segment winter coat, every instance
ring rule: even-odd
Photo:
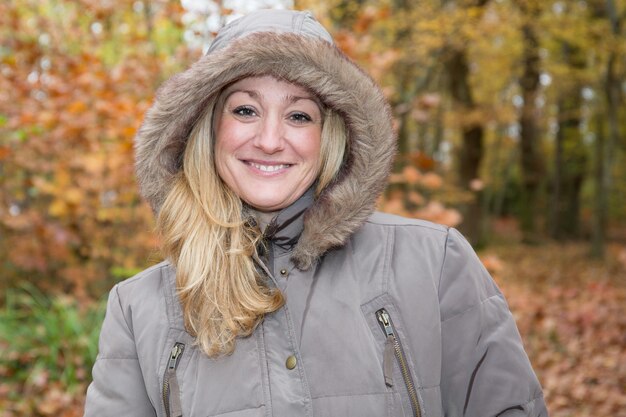
[[[234,354],[211,359],[201,352],[185,329],[175,286],[175,269],[165,261],[114,287],[110,294],[92,381],[87,393],[85,416],[208,416],[235,417],[356,416],[360,417],[405,416],[547,416],[541,389],[528,360],[506,301],[470,246],[456,230],[421,221],[372,212],[384,184],[395,150],[388,108],[376,84],[333,45],[330,36],[308,13],[276,11],[252,14],[222,29],[208,54],[187,71],[171,79],[162,87],[137,136],[137,172],[142,193],[157,213],[178,169],[185,141],[208,96],[217,94],[224,86],[245,76],[271,74],[306,87],[345,118],[350,150],[338,178],[315,199],[311,191],[280,212],[265,232],[269,247],[262,265],[269,284],[281,289],[287,304],[265,317],[251,336],[237,339]]]

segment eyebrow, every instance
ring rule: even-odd
[[[299,96],[289,95],[284,97],[283,101],[292,104],[298,101],[303,100],[310,100],[314,102],[318,107],[321,111],[323,107],[319,101],[316,96],[312,95],[308,96]],[[262,96],[255,90],[235,89],[226,93],[225,101],[234,93],[241,92],[247,94],[251,97],[258,100],[262,99]]]
[[[289,102],[291,104],[301,100],[308,100],[312,101],[317,104],[321,111],[321,107],[316,97],[312,95],[308,96],[294,96],[290,95],[285,98],[285,101]]]

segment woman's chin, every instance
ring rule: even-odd
[[[297,199],[283,199],[279,200],[272,196],[274,198],[259,198],[257,195],[255,198],[245,199],[246,203],[256,210],[263,212],[275,212],[280,210],[286,207]]]

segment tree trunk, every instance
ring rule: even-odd
[[[622,103],[621,78],[616,72],[616,67],[619,57],[621,38],[621,19],[617,11],[614,0],[594,3],[593,15],[595,18],[604,19],[609,23],[613,37],[609,41],[609,50],[603,82],[605,109],[598,103],[595,120],[596,130],[596,139],[594,143],[594,200],[592,222],[591,256],[600,259],[604,258],[605,253],[609,213],[609,197],[612,187],[611,175],[613,169],[615,148],[621,139],[618,109]],[[608,127],[609,133],[607,138],[605,134],[605,122]],[[607,42],[606,38],[601,41]]]
[[[479,177],[479,169],[483,154],[483,126],[472,117],[472,121],[462,123],[462,142],[458,153],[459,171],[459,183],[462,188],[474,193],[475,199],[461,208],[464,219],[459,228],[473,245],[481,245],[483,238],[482,227],[483,213],[480,193],[472,191],[471,182]],[[456,108],[466,114],[471,114],[478,109],[473,99],[469,78],[469,70],[467,60],[467,53],[465,49],[456,49],[450,51],[446,64],[449,80],[449,88]]]
[[[520,81],[524,103],[522,108],[520,120],[520,149],[522,189],[519,219],[524,241],[530,243],[538,241],[536,220],[538,216],[538,210],[537,206],[538,194],[545,172],[544,165],[540,151],[541,140],[536,103],[540,85],[540,68],[539,43],[533,26],[533,20],[537,18],[537,12],[534,8],[531,12],[525,9],[527,21],[522,28],[523,37],[525,41],[524,48],[524,71]]]
[[[552,236],[558,240],[572,239],[580,237],[580,195],[587,168],[588,155],[583,140],[583,135],[581,131],[582,111],[582,89],[584,85],[582,74],[587,62],[585,50],[580,47],[563,41],[562,46],[563,60],[572,72],[564,77],[562,90],[558,104],[558,124],[556,162],[556,170],[554,180],[554,199],[552,207]]]
[[[554,186],[553,223],[553,237],[558,240],[570,239],[579,237],[580,231],[580,194],[586,170],[587,158],[587,152],[584,146],[580,126],[581,118],[580,113],[581,109],[580,86],[576,87],[559,101],[559,130],[557,134],[556,171]]]
[[[470,80],[467,51],[465,44],[461,42],[460,45],[449,45],[446,49],[444,55],[444,61],[448,76],[449,90],[454,103],[454,107],[463,114],[471,115],[470,120],[462,121],[461,125],[462,143],[458,152],[459,174],[459,185],[465,190],[474,194],[475,199],[460,209],[463,216],[463,221],[459,228],[473,245],[478,246],[484,244],[484,214],[481,191],[472,189],[472,181],[479,179],[479,170],[483,155],[483,144],[484,128],[482,122],[474,116],[479,109],[474,100]],[[473,0],[465,2],[461,2],[463,7],[478,9],[480,15],[489,0]],[[443,0],[442,4],[450,3],[450,0]]]
[[[596,131],[594,159],[594,186],[595,194],[594,199],[592,229],[591,256],[600,259],[604,258],[606,235],[606,223],[608,211],[608,199],[605,180],[605,150],[606,150],[604,133],[603,118],[600,114],[596,114]]]
[[[609,21],[615,39],[609,54],[604,82],[604,87],[606,107],[606,113],[609,131],[608,141],[605,141],[602,120],[598,119],[597,123],[596,144],[596,160],[594,181],[596,194],[595,198],[592,235],[591,256],[598,258],[603,258],[605,253],[605,245],[608,220],[608,197],[612,187],[611,176],[614,158],[613,157],[616,146],[621,140],[620,135],[618,110],[621,103],[621,79],[616,73],[617,53],[618,47],[616,43],[620,41],[621,29],[621,20],[618,15],[615,7],[614,0],[606,0],[605,14]]]

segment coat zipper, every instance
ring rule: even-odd
[[[181,417],[182,415],[179,386],[176,374],[176,369],[179,363],[180,358],[185,348],[185,344],[178,342],[176,342],[171,350],[167,367],[165,371],[163,382],[163,401],[165,409],[166,417]]]
[[[398,362],[405,385],[407,389],[414,417],[421,417],[421,412],[417,392],[410,373],[406,359],[393,325],[390,316],[384,308],[376,311],[377,318],[386,337],[383,361],[383,370],[385,378],[385,382],[387,386],[393,386],[393,370],[392,359],[394,355]]]

